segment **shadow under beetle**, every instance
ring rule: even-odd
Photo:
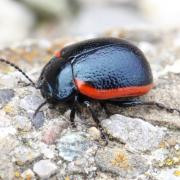
[[[75,114],[78,108],[79,104],[84,104],[89,110],[98,127],[101,131],[102,138],[105,138],[105,134],[98,119],[91,106],[90,102],[94,100],[98,101],[107,113],[108,111],[106,105],[108,103],[115,104],[121,106],[150,105],[154,105],[167,110],[172,110],[157,102],[143,102],[135,98],[150,92],[153,86],[153,78],[150,66],[140,49],[125,40],[113,38],[97,38],[84,41],[67,46],[60,51],[59,50],[53,58],[46,64],[41,73],[37,83],[35,83],[16,65],[4,59],[0,59],[0,61],[12,66],[23,74],[31,83],[35,88],[40,89],[41,93],[45,100],[37,109],[33,115],[35,116],[42,106],[48,103],[52,105],[56,105],[64,102],[70,105],[71,109],[70,118],[73,126]]]

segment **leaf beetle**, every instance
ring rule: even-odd
[[[116,104],[120,106],[149,105],[156,105],[162,108],[168,109],[161,104],[156,102],[143,102],[134,98],[144,95],[149,92],[153,86],[153,78],[150,66],[144,55],[138,47],[124,40],[115,38],[96,38],[76,43],[65,47],[62,50],[58,51],[44,67],[41,73],[37,83],[35,83],[16,65],[6,60],[1,58],[0,61],[12,66],[22,73],[31,83],[35,88],[40,89],[41,93],[45,100],[36,110],[35,115],[43,105],[47,103],[55,105],[64,102],[71,105],[70,121],[74,124],[74,119],[78,104],[84,104],[90,111],[93,118],[102,132],[102,137],[105,138],[105,136],[99,120],[91,107],[90,102],[93,100],[99,101],[103,108],[107,111],[106,103]]]

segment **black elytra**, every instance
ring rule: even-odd
[[[109,90],[115,90],[126,91],[127,86],[133,88],[137,87],[140,89],[146,85],[151,85],[153,81],[152,74],[149,64],[141,51],[135,46],[125,41],[120,39],[110,38],[99,38],[85,41],[68,46],[62,49],[59,56],[54,56],[49,62],[43,69],[38,81],[38,85],[41,91],[43,97],[47,99],[47,101],[52,102],[65,102],[69,100],[74,98],[77,94],[82,94],[93,99],[114,99],[113,95],[109,95],[108,97],[99,97],[94,91],[94,97],[86,86],[79,85],[79,81],[87,85],[91,86],[91,91],[96,90],[103,90],[108,92],[106,93],[112,92]],[[116,98],[121,98],[121,92],[116,94]],[[131,97],[133,95],[127,93],[126,97]],[[137,92],[137,96],[141,95],[141,92]],[[122,97],[125,97],[123,94]],[[149,88],[147,91],[151,89]]]
[[[105,134],[97,117],[90,105],[91,100],[99,101],[102,106],[106,109],[105,103],[113,103],[122,106],[147,105],[155,105],[167,110],[171,109],[157,102],[143,102],[133,98],[146,94],[153,86],[153,78],[150,66],[144,55],[138,47],[124,40],[115,38],[95,38],[70,45],[65,47],[45,65],[36,84],[18,67],[14,64],[6,60],[1,58],[0,61],[12,66],[23,74],[31,83],[35,88],[40,89],[42,96],[45,98],[45,102],[38,107],[35,113],[36,114],[45,103],[53,104],[67,103],[71,105],[71,111],[70,118],[73,123],[77,105],[84,103],[91,113],[93,118],[101,130],[103,138],[106,138]]]

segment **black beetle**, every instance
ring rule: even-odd
[[[33,86],[40,90],[42,95],[45,99],[45,102],[38,107],[35,113],[36,114],[43,105],[47,103],[52,104],[58,104],[62,102],[65,102],[71,105],[71,110],[70,119],[73,124],[75,113],[79,103],[84,104],[88,107],[99,128],[102,129],[98,119],[92,109],[89,102],[92,100],[98,100],[105,110],[107,110],[105,105],[108,103],[117,104],[121,106],[146,105],[156,105],[164,109],[168,109],[161,104],[156,102],[143,102],[134,98],[146,94],[153,86],[153,79],[150,66],[142,52],[135,46],[125,40],[114,38],[97,38],[84,41],[67,46],[60,51],[46,64],[41,73],[37,85],[18,67],[14,64],[4,59],[0,59],[0,61],[9,64],[18,70],[31,82]]]

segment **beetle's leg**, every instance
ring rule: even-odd
[[[152,101],[147,102],[143,101],[142,101],[139,99],[133,99],[135,100],[120,101],[113,101],[107,102],[114,105],[117,105],[121,107],[128,107],[132,106],[143,105],[156,106],[169,112],[178,111],[176,112],[180,113],[180,110],[179,109],[167,107],[163,104],[158,102]]]
[[[72,127],[76,127],[75,124],[75,122],[74,121],[76,112],[79,112],[80,114],[81,111],[78,99],[80,97],[77,95],[75,95],[74,101],[75,102],[71,103],[71,106],[70,119]]]
[[[101,133],[101,137],[104,141],[105,139],[105,145],[109,144],[108,143],[108,140],[103,128],[102,127],[100,122],[99,119],[98,119],[96,114],[91,107],[89,101],[84,101],[84,103],[90,112],[92,116],[92,117],[95,122]]]
[[[71,109],[70,115],[70,119],[71,125],[73,128],[76,127],[75,124],[75,122],[74,122],[76,110],[75,105],[73,105]]]
[[[107,116],[108,117],[112,115],[112,114],[107,107],[107,104],[103,102],[100,102],[101,107],[103,108]]]

